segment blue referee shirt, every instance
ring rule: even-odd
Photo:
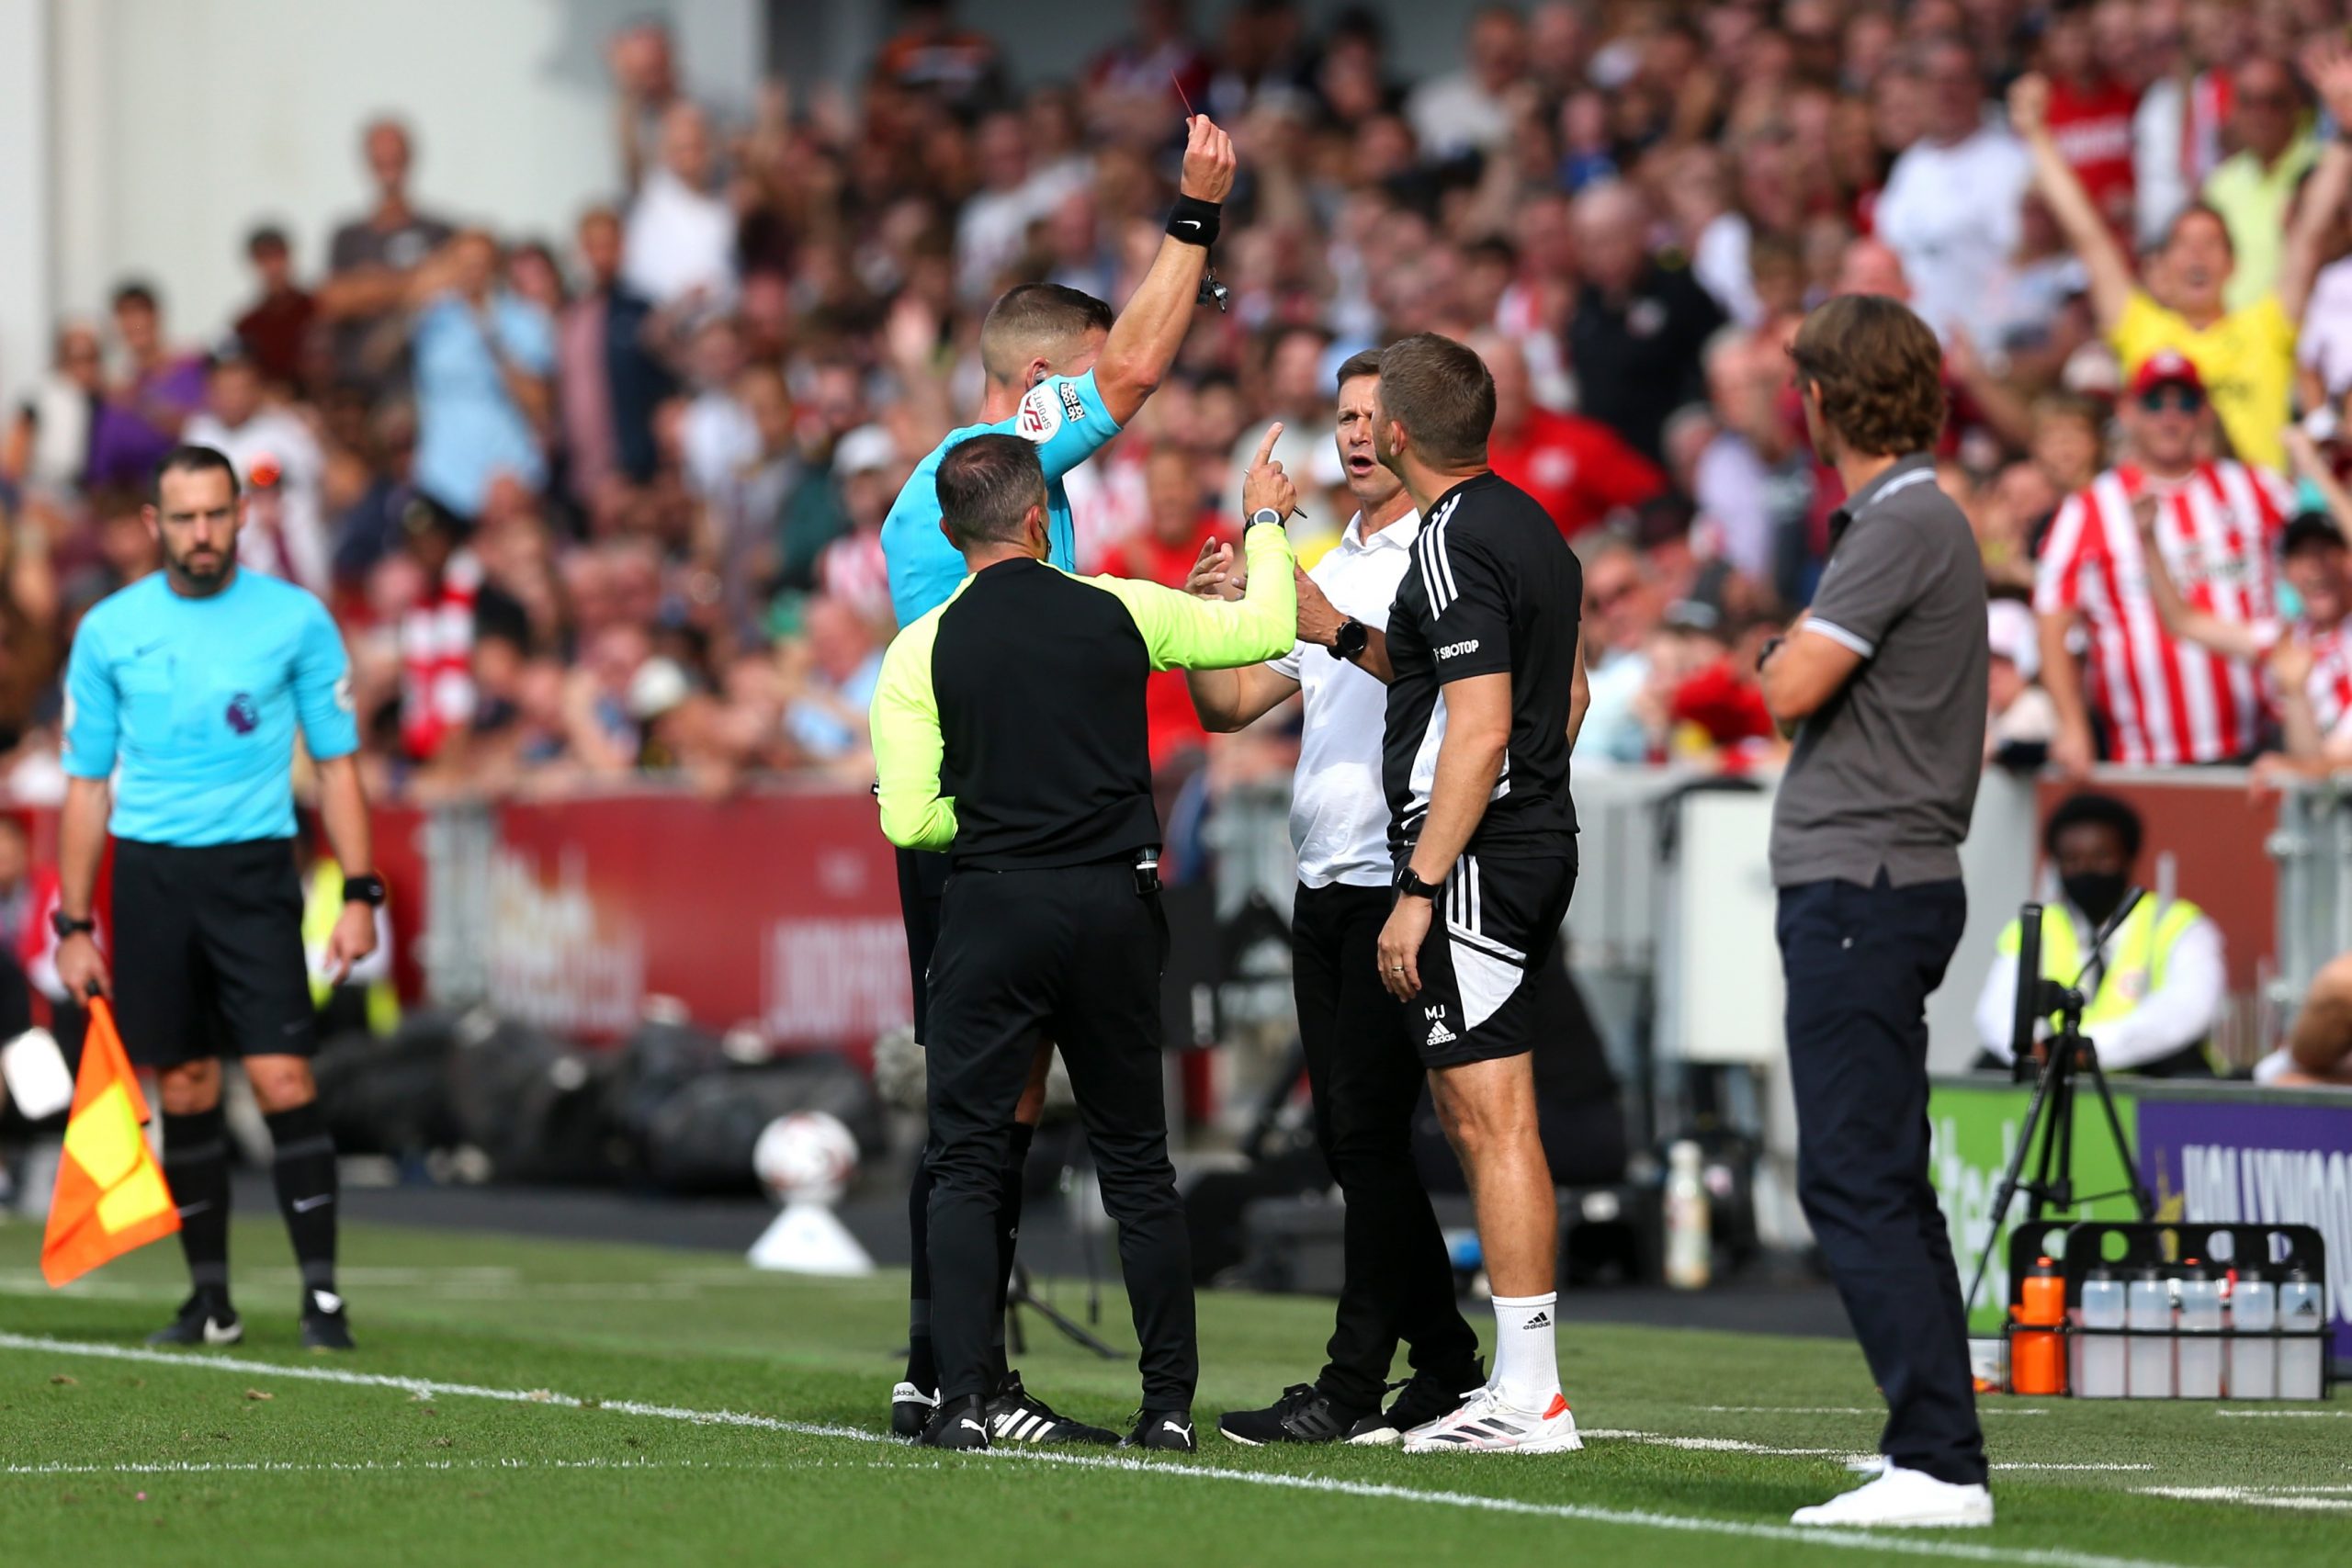
[[[936,491],[936,468],[945,453],[963,441],[986,434],[1014,434],[1036,444],[1048,487],[1050,564],[1075,571],[1074,525],[1062,478],[1115,436],[1121,428],[1103,406],[1092,371],[1078,378],[1050,378],[1029,389],[1014,416],[1001,422],[967,426],[952,432],[916,468],[894,502],[881,535],[894,612],[902,628],[945,603],[967,574],[962,557],[941,532],[942,512]]]
[[[314,759],[328,760],[352,754],[358,747],[347,657],[338,631],[322,603],[302,588],[241,568],[225,588],[209,598],[183,597],[159,570],[99,602],[81,622],[68,663],[62,766],[70,776],[95,780],[116,774],[110,829],[117,838],[187,848],[289,837],[297,831],[290,778],[297,726]]]

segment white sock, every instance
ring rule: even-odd
[[[1541,1413],[1546,1410],[1560,1390],[1555,1340],[1556,1292],[1523,1298],[1492,1297],[1497,1322],[1495,1374],[1491,1385],[1515,1408]]]

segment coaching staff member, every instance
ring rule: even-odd
[[[322,818],[345,880],[346,907],[328,942],[328,964],[339,974],[373,951],[383,882],[374,874],[345,649],[323,604],[303,589],[238,567],[237,547],[243,504],[230,459],[213,448],[182,445],[161,460],[144,521],[160,541],[165,568],[98,603],[81,623],[67,669],[63,767],[70,779],[61,828],[60,980],[73,995],[110,992],[130,1060],[160,1075],[164,1173],[177,1205],[193,1291],[175,1321],[152,1337],[155,1343],[230,1345],[243,1333],[228,1292],[229,1154],[220,1108],[222,1055],[239,1056],[274,1139],[276,1189],[302,1278],[300,1338],[313,1350],[353,1347],[335,1279],[337,1171],[309,1064],[317,1041],[302,933],[291,779],[297,729],[318,767]],[[109,831],[113,834],[113,976],[91,938],[93,897]]]
[[[1294,503],[1290,483],[1268,456],[1282,426],[1272,427],[1245,481],[1250,588],[1241,603],[1212,602],[1145,581],[1074,576],[1046,564],[1050,512],[1037,447],[1014,434],[973,436],[940,459],[937,483],[944,526],[970,572],[949,602],[904,628],[887,653],[872,709],[882,828],[895,844],[951,853],[930,981],[928,1093],[933,1333],[942,1403],[919,1440],[936,1447],[986,1448],[998,1250],[992,1222],[1007,1146],[1041,1030],[1059,1043],[1114,1220],[1141,1353],[1143,1401],[1130,1446],[1193,1450],[1191,1403],[1198,1372],[1189,1247],[1166,1145],[1159,995],[1167,930],[1157,896],[1158,822],[1153,806],[1145,707],[1146,680],[1156,669],[1258,663],[1292,647],[1295,619],[1295,563],[1282,525]]]
[[[1450,1412],[1403,1434],[1405,1451],[1566,1452],[1582,1446],[1558,1376],[1555,1342],[1557,1224],[1555,1190],[1541,1141],[1532,1063],[1543,992],[1530,972],[1550,963],[1576,879],[1577,825],[1569,790],[1569,747],[1586,699],[1581,644],[1582,569],[1538,502],[1488,469],[1486,452],[1497,405],[1493,378],[1476,354],[1457,342],[1423,333],[1384,350],[1372,433],[1376,457],[1399,478],[1424,519],[1381,638],[1365,637],[1363,658],[1389,677],[1382,752],[1396,897],[1376,942],[1380,979],[1408,1010],[1438,1113],[1469,1182],[1498,1323],[1494,1377]]]
[[[1887,299],[1843,295],[1809,315],[1791,349],[1815,449],[1838,468],[1850,500],[1833,519],[1831,553],[1812,605],[1762,662],[1762,694],[1795,745],[1777,795],[1770,850],[1786,983],[1786,1033],[1800,1131],[1799,1196],[1891,1414],[1881,1441],[1886,1466],[1871,1483],[1793,1516],[1799,1525],[1988,1525],[1993,1518],[1956,1271],[1929,1172],[1925,1001],[1941,982],[1965,921],[1958,847],[1967,832],[1982,765],[1988,658],[1982,565],[1966,518],[1936,486],[1931,451],[1945,414],[1938,340],[1910,310]]]
[[[1337,374],[1339,458],[1360,511],[1300,585],[1298,642],[1285,656],[1260,666],[1188,673],[1192,698],[1207,729],[1235,731],[1303,691],[1304,716],[1290,823],[1299,877],[1291,923],[1294,987],[1318,1147],[1345,1200],[1344,1274],[1324,1368],[1313,1382],[1291,1386],[1269,1407],[1224,1414],[1218,1429],[1233,1441],[1383,1444],[1453,1409],[1486,1379],[1475,1334],[1456,1306],[1453,1273],[1440,1227],[1413,1161],[1412,1122],[1426,1077],[1411,1011],[1381,983],[1374,948],[1394,900],[1387,806],[1379,780],[1387,692],[1359,662],[1374,633],[1384,633],[1420,526],[1411,495],[1373,452],[1380,355],[1367,350],[1344,362]],[[1230,575],[1231,546],[1212,545],[1193,576],[1198,591],[1219,592]],[[1399,1337],[1409,1345],[1414,1376],[1385,1413],[1381,1404]]]

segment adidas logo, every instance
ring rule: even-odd
[[[1547,1312],[1541,1311],[1522,1325],[1522,1330],[1532,1330],[1552,1326],[1552,1321]]]
[[[1454,1043],[1458,1037],[1447,1028],[1443,1021],[1440,1020],[1432,1024],[1425,1042],[1429,1046]]]

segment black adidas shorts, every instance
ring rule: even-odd
[[[113,1001],[127,1053],[138,1066],[166,1067],[216,1056],[312,1055],[318,1043],[302,931],[303,898],[291,840],[279,839],[193,848],[118,840],[114,847],[111,919]]]
[[[913,997],[912,1021],[917,1044],[927,1043],[928,975],[939,931],[941,898],[953,863],[945,852],[898,849],[897,870]]]
[[[1417,961],[1421,988],[1407,1008],[1408,1020],[1424,1065],[1433,1068],[1512,1056],[1531,1051],[1548,1021],[1538,1015],[1543,988],[1532,983],[1531,970],[1549,961],[1570,901],[1577,871],[1576,856],[1501,856],[1464,853],[1459,860],[1437,898],[1435,914]]]

